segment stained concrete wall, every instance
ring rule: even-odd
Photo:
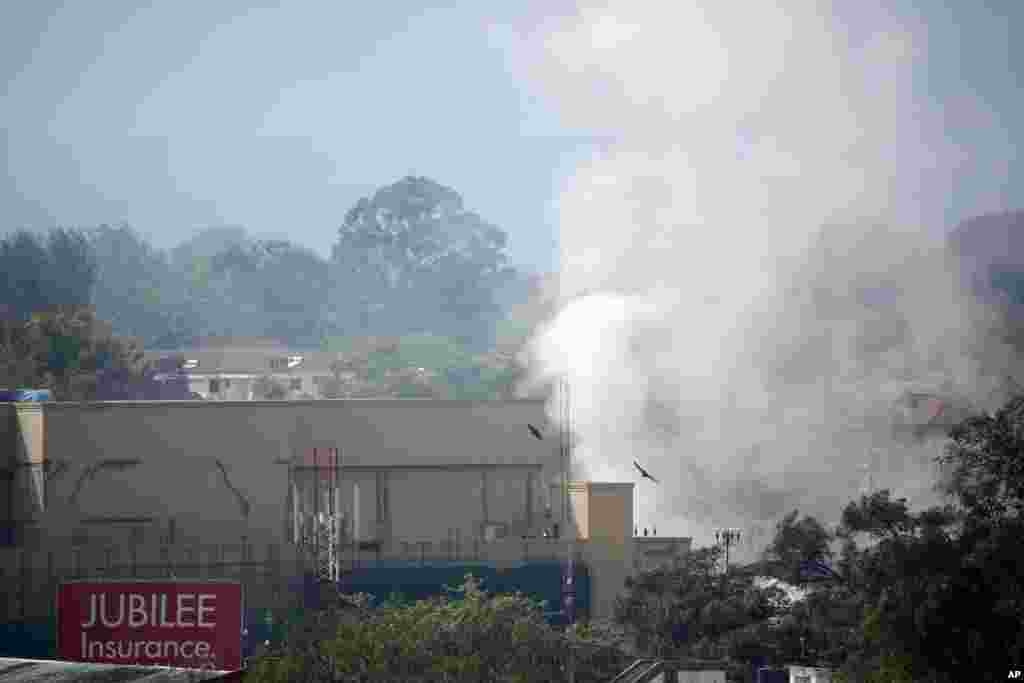
[[[128,402],[42,405],[44,457],[57,474],[46,481],[48,501],[39,517],[50,536],[71,535],[75,529],[115,529],[114,517],[128,524],[173,522],[180,539],[233,540],[245,535],[254,544],[288,540],[288,461],[314,448],[339,448],[342,454],[343,503],[349,520],[359,520],[361,533],[374,537],[386,532],[393,539],[439,539],[457,527],[467,538],[476,535],[485,521],[499,521],[519,530],[529,515],[528,480],[543,481],[542,471],[553,468],[556,455],[551,445],[532,438],[525,425],[543,421],[544,407],[540,401],[479,402],[394,400],[288,402]],[[359,512],[353,507],[354,483],[359,488]]]
[[[348,523],[359,539],[382,540],[385,556],[444,556],[443,544],[456,545],[458,555],[479,554],[481,559],[514,563],[540,553],[561,556],[573,547],[562,542],[520,542],[518,534],[545,526],[543,489],[561,472],[556,443],[533,439],[525,425],[544,423],[544,404],[537,401],[477,402],[419,400],[342,400],[291,402],[138,402],[79,404],[44,403],[24,425],[7,425],[7,446],[26,429],[35,458],[47,464],[46,497],[28,506],[44,530],[44,542],[51,548],[84,547],[101,554],[104,545],[121,543],[127,553],[141,538],[174,536],[175,544],[214,544],[287,545],[294,531],[288,464],[300,463],[312,448],[341,451],[341,505]],[[591,569],[591,599],[595,616],[609,616],[633,565],[631,485],[573,484],[577,502],[574,518],[586,519],[587,538],[581,539],[575,552]],[[488,522],[500,524],[509,536],[506,541],[479,543]],[[557,521],[560,490],[549,491]]]
[[[45,440],[43,407],[36,403],[16,403],[12,404],[0,404],[0,488],[0,525],[18,530],[17,536],[23,536],[21,529],[26,521],[34,519],[37,511],[42,509],[45,504],[44,473],[44,450]],[[8,538],[6,531],[3,538]]]

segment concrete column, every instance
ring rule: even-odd
[[[10,480],[13,519],[22,520],[37,519],[46,508],[46,497],[44,469],[46,464],[44,434],[44,407],[39,404],[16,404],[11,404],[3,418],[6,424],[0,427],[0,432],[8,442],[4,446],[5,455],[0,455],[0,467],[4,472],[3,477]]]

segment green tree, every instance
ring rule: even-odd
[[[322,388],[328,398],[359,397],[426,397],[483,400],[514,397],[516,385],[523,373],[523,369],[513,355],[504,353],[474,354],[453,338],[430,334],[416,334],[398,338],[352,338],[336,337],[325,340],[324,348],[339,354],[332,366],[332,377]]]
[[[110,325],[98,319],[91,307],[63,306],[36,315],[28,322],[0,321],[0,386],[10,387],[51,388],[57,400],[72,401],[95,399],[97,392],[99,374],[105,370],[127,370],[129,377],[141,380],[146,369],[141,346],[131,340],[114,336]]]
[[[407,177],[359,201],[346,215],[331,256],[335,267],[337,293],[332,303],[344,335],[380,334],[394,336],[425,332],[451,336],[478,348],[490,344],[494,324],[502,317],[501,292],[517,275],[506,263],[507,234],[465,208],[460,194],[427,178]]]
[[[995,414],[970,417],[952,430],[946,454],[939,460],[947,472],[943,487],[947,493],[956,497],[967,514],[975,521],[993,524],[1005,519],[1020,519],[1024,510],[1024,418],[1024,396],[1016,396]]]
[[[970,417],[953,429],[945,454],[939,459],[945,471],[940,488],[949,496],[948,504],[919,511],[911,510],[906,501],[885,490],[850,502],[842,511],[837,537],[842,543],[838,575],[808,586],[803,597],[792,602],[768,627],[756,623],[725,635],[730,642],[759,638],[762,646],[772,646],[778,659],[794,661],[806,651],[807,658],[841,668],[843,681],[951,683],[958,680],[1003,680],[1007,670],[1021,667],[1024,651],[1024,557],[1019,540],[1024,536],[1024,521],[1020,515],[1024,485],[1024,440],[1024,397],[1016,397],[994,415]],[[768,555],[779,565],[791,565],[803,558],[824,558],[826,533],[818,524],[801,525],[793,513],[783,520]]]
[[[362,681],[418,680],[425,681],[567,681],[568,649],[574,647],[576,681],[607,681],[625,666],[627,659],[602,630],[590,627],[577,629],[572,646],[563,631],[550,627],[543,618],[543,605],[521,595],[492,595],[483,590],[481,584],[469,575],[461,586],[450,589],[444,597],[413,602],[398,601],[372,609],[361,596],[346,596],[332,614],[320,614],[294,629],[280,651],[257,663],[251,674],[257,681],[337,680]]]
[[[174,271],[166,253],[153,247],[140,235],[128,226],[113,227],[104,225],[89,232],[89,241],[97,261],[97,277],[94,300],[98,315],[112,323],[115,333],[140,338],[148,348],[173,348],[183,346],[201,333],[200,321],[188,298],[188,283],[182,275]]]
[[[798,510],[793,510],[777,524],[775,533],[771,542],[764,552],[765,559],[775,565],[775,575],[793,583],[801,583],[801,564],[810,561],[820,562],[831,558],[830,543],[833,537],[817,519],[807,516],[800,518]]]
[[[721,550],[717,548],[705,548],[693,551],[684,566],[676,569],[647,572],[627,580],[626,591],[617,604],[615,618],[635,639],[637,649],[648,656],[665,657],[728,657],[737,661],[771,651],[770,634],[771,621],[785,614],[790,602],[782,589],[775,586],[759,586],[749,572],[732,571],[724,584],[717,568]]]
[[[234,312],[229,321],[235,334],[244,329],[242,334],[276,338],[298,347],[316,347],[329,330],[327,305],[332,284],[330,269],[327,262],[312,251],[285,241],[254,241],[246,245],[233,245],[213,257],[210,262],[210,281],[222,297],[222,303],[230,305]]]
[[[80,231],[67,229],[53,229],[45,237],[26,231],[18,231],[0,240],[0,303],[6,307],[6,317],[27,320],[32,313],[51,309],[56,306],[81,306],[89,304],[96,277],[95,257],[84,234]]]

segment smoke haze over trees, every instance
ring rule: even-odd
[[[514,355],[549,309],[535,302],[536,278],[507,266],[507,234],[467,209],[458,193],[427,178],[407,177],[358,202],[345,216],[330,259],[286,240],[256,240],[238,226],[212,227],[167,252],[153,247],[130,226],[104,226],[81,230],[55,230],[45,237],[19,231],[0,242],[3,271],[3,299],[10,317],[26,320],[30,314],[62,304],[93,305],[98,319],[109,322],[115,335],[135,340],[149,350],[181,350],[206,337],[273,338],[295,349],[323,349],[344,354],[372,339],[396,339],[376,345],[350,379],[336,373],[335,396],[379,395],[484,398],[511,395],[522,371]]]
[[[295,348],[317,348],[333,337],[394,336],[426,333],[452,337],[471,349],[484,350],[493,344],[496,327],[511,304],[526,298],[526,276],[506,265],[507,234],[464,208],[459,193],[426,178],[408,177],[358,202],[345,216],[330,258],[324,259],[311,250],[284,240],[255,240],[239,227],[211,228],[166,253],[152,247],[130,228],[105,226],[88,232],[98,263],[96,302],[98,313],[111,319],[119,333],[141,337],[152,347],[173,348],[191,337],[222,336],[275,338]]]

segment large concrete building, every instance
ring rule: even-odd
[[[0,527],[10,528],[0,567],[6,576],[31,575],[37,594],[52,599],[50,587],[39,582],[69,576],[155,576],[205,574],[209,566],[277,561],[288,576],[313,568],[320,572],[325,547],[338,575],[387,566],[408,567],[474,561],[499,569],[572,560],[587,573],[588,594],[580,602],[592,616],[608,616],[628,574],[651,563],[635,554],[632,484],[579,482],[563,485],[563,463],[556,438],[535,438],[528,427],[547,424],[543,401],[338,400],[334,401],[205,401],[0,404],[1,487]],[[277,599],[260,593],[268,582],[259,580],[247,594],[249,607],[271,607]],[[20,603],[23,616],[33,609],[22,589]],[[689,550],[685,539],[676,539],[676,556]],[[554,563],[556,598],[560,571]]]
[[[11,500],[19,509],[11,511],[30,537],[33,527],[50,538],[87,534],[116,523],[173,524],[179,537],[228,542],[244,535],[253,543],[288,542],[294,533],[293,512],[321,502],[309,498],[314,452],[333,470],[318,477],[340,478],[338,502],[356,540],[377,541],[388,547],[403,541],[437,540],[452,532],[469,539],[493,535],[532,535],[548,502],[542,482],[557,475],[559,466],[554,444],[533,440],[526,425],[544,421],[543,404],[533,401],[483,403],[403,400],[361,401],[51,403],[10,405],[6,436],[14,460]]]

